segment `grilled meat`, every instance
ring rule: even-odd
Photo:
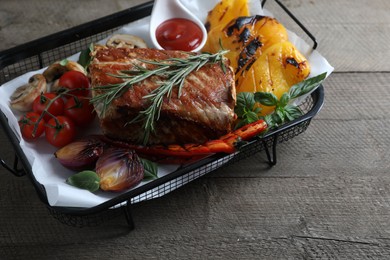
[[[229,66],[227,59],[224,59],[226,71],[223,70],[220,64],[207,64],[200,69],[187,76],[180,97],[178,97],[178,88],[174,86],[171,98],[164,97],[159,120],[155,122],[155,130],[148,139],[148,144],[169,144],[202,143],[208,140],[217,138],[231,131],[235,115],[234,110],[236,93],[233,73]],[[100,121],[101,128],[104,134],[109,137],[134,143],[141,143],[144,132],[142,122],[128,124],[140,113],[150,105],[147,99],[142,98],[161,85],[162,78],[158,76],[152,76],[129,88],[111,103],[106,109],[104,114],[100,114],[102,106],[96,106]],[[115,77],[109,74],[117,74],[124,70],[137,70],[136,66],[141,66],[149,69],[156,65],[142,62],[145,60],[161,61],[170,58],[184,58],[194,54],[180,51],[169,51],[139,48],[135,49],[99,47],[95,50],[94,58],[89,68],[92,83],[92,87],[121,83],[122,79]],[[92,92],[94,96],[101,94],[101,90]]]

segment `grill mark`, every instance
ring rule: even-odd
[[[232,36],[235,30],[240,31],[242,27],[246,26],[247,25],[253,25],[260,20],[264,18],[264,16],[258,15],[254,15],[256,16],[251,16],[239,17],[235,20],[233,24],[227,27],[226,32],[229,37]]]
[[[299,64],[295,59],[294,57],[288,57],[290,58],[286,58],[287,65],[288,64],[295,66],[293,67],[299,68]]]
[[[236,73],[242,69],[246,64],[250,64],[250,66],[252,65],[255,60],[253,59],[256,52],[263,44],[262,43],[258,38],[256,38],[251,41],[244,47],[242,51],[239,55],[237,68]]]

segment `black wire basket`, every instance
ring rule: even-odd
[[[188,165],[183,166],[171,173],[127,192],[96,206],[88,208],[54,207],[49,205],[44,186],[35,179],[32,168],[19,144],[19,140],[9,126],[5,115],[0,112],[0,122],[15,151],[15,157],[12,167],[0,158],[1,165],[16,176],[28,176],[33,184],[40,199],[47,207],[51,215],[63,223],[74,227],[96,226],[114,217],[124,215],[130,228],[134,227],[131,212],[131,205],[142,201],[156,198],[176,189],[222,166],[226,166],[263,151],[266,153],[270,165],[274,165],[277,161],[276,144],[287,141],[304,132],[308,127],[312,119],[320,110],[324,102],[324,89],[321,84],[314,92],[310,94],[300,106],[304,115],[295,120],[270,131],[261,137],[257,137],[239,148],[239,152],[230,155],[222,154],[217,154]],[[0,85],[26,73],[46,67],[54,62],[70,56],[86,48],[90,43],[99,41],[112,34],[122,26],[129,23],[150,15],[153,5],[153,1],[151,1],[70,29],[0,52]],[[313,42],[313,49],[317,48],[317,42],[311,34],[287,8],[277,0],[275,1],[302,29]],[[266,1],[262,1],[263,7]]]

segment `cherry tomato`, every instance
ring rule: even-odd
[[[65,104],[64,115],[71,119],[77,126],[83,127],[89,125],[94,119],[96,115],[95,111],[94,110],[94,106],[90,103],[88,98],[82,97],[70,97],[66,102]]]
[[[71,90],[70,94],[78,96],[88,96],[89,92],[90,84],[88,77],[86,76],[82,73],[78,71],[69,71],[67,72],[66,72],[60,77],[59,82],[59,86]]]
[[[40,115],[34,112],[30,112],[26,114],[22,116],[21,116],[18,122],[21,130],[22,136],[26,141],[32,141],[37,139],[42,135],[45,130],[45,123],[43,119],[42,118],[39,122],[38,120],[40,116]]]
[[[54,116],[63,115],[64,111],[64,102],[61,97],[57,97],[57,94],[53,93],[44,93],[39,96],[34,100],[33,105],[33,111],[39,114],[39,115],[45,112],[44,119],[46,121],[48,121],[53,117],[44,111],[46,111],[53,115]],[[49,104],[51,100],[52,100],[55,99],[51,104],[49,107]]]
[[[60,148],[68,144],[73,141],[76,135],[76,127],[74,123],[68,118],[64,116],[59,116],[55,118],[51,118],[47,123],[45,128],[45,132],[46,140],[52,145]]]

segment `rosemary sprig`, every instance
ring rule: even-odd
[[[143,144],[147,143],[151,133],[155,131],[155,122],[159,119],[164,97],[171,98],[172,92],[174,87],[178,87],[178,98],[180,98],[186,77],[192,72],[198,70],[208,63],[219,63],[224,72],[226,71],[223,61],[223,55],[227,53],[227,50],[222,50],[215,54],[205,53],[194,55],[184,58],[171,58],[160,61],[140,60],[142,63],[155,65],[153,69],[148,69],[141,66],[135,66],[134,70],[122,71],[118,74],[109,74],[109,76],[123,79],[122,83],[94,87],[94,90],[100,93],[92,98],[90,101],[96,105],[102,104],[102,109],[101,113],[104,114],[108,107],[114,99],[119,97],[126,91],[131,88],[135,84],[142,82],[144,80],[153,76],[159,76],[162,80],[156,83],[160,85],[150,93],[142,97],[148,100],[149,105],[146,109],[139,112],[138,116],[128,123],[143,122],[144,135],[143,140]]]

